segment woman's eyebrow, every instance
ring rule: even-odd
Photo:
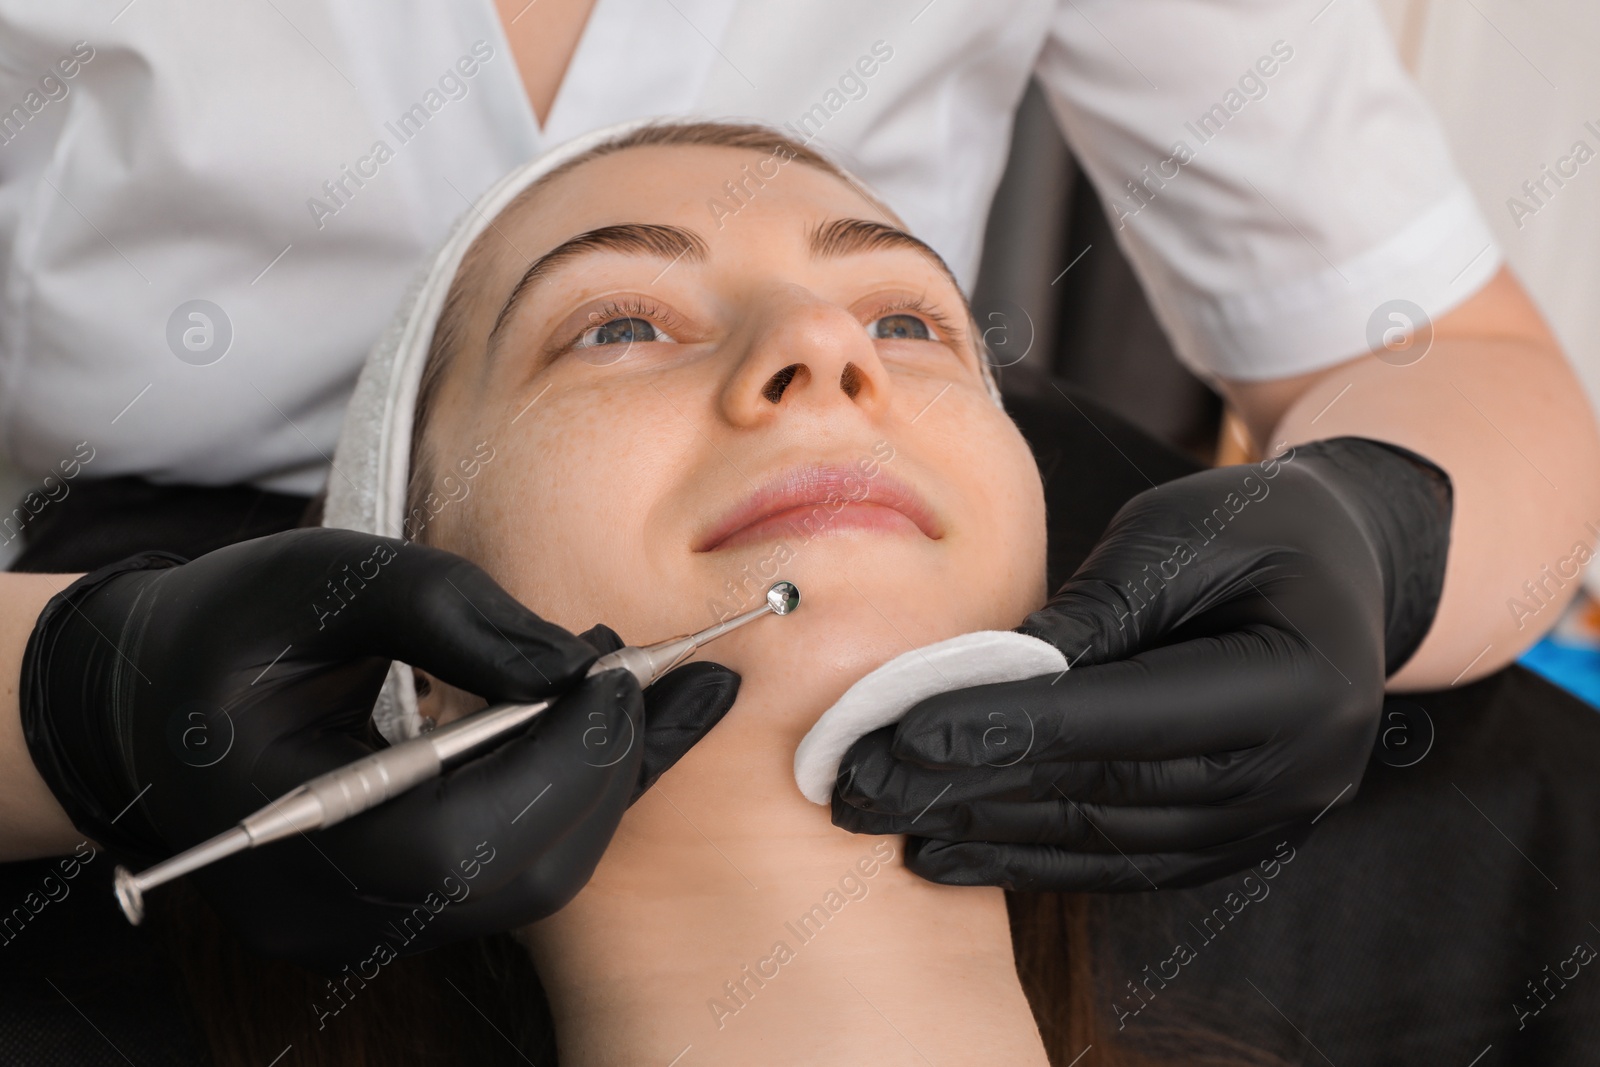
[[[812,255],[816,258],[831,258],[863,253],[881,248],[899,248],[914,251],[930,261],[945,277],[958,292],[962,291],[954,276],[940,255],[926,243],[899,228],[877,221],[854,218],[843,218],[820,224],[810,231],[809,242]]]
[[[701,237],[690,230],[668,225],[629,223],[607,226],[584,232],[564,242],[531,263],[514,288],[497,316],[487,341],[488,350],[493,351],[499,334],[522,298],[535,282],[578,258],[591,253],[606,251],[658,257],[674,263],[684,258],[701,263],[707,256],[707,246]]]

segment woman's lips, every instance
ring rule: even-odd
[[[694,551],[707,552],[779,537],[789,532],[807,538],[825,530],[849,528],[890,532],[917,532],[936,540],[944,533],[931,507],[915,490],[880,467],[869,477],[851,465],[809,465],[786,470],[762,486],[744,502],[727,513],[700,537]]]

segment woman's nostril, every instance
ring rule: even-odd
[[[764,398],[774,404],[779,403],[787,389],[796,377],[810,372],[804,364],[794,363],[780,369],[767,380],[761,391]],[[865,379],[863,372],[854,362],[847,362],[844,367],[839,378],[840,389],[852,400],[856,398],[863,388]]]
[[[845,365],[840,378],[840,387],[851,400],[855,399],[862,387],[863,376],[861,370],[851,361]]]
[[[776,404],[781,400],[783,394],[789,385],[799,372],[804,369],[802,364],[789,364],[772,375],[762,389],[762,395],[770,402]]]

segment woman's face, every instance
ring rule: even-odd
[[[662,640],[761,604],[765,588],[781,578],[799,586],[804,605],[789,618],[760,620],[701,651],[747,676],[755,669],[852,680],[900,652],[967,630],[1014,627],[1045,598],[1045,515],[1038,469],[1014,424],[987,396],[961,295],[941,264],[845,182],[808,165],[756,150],[650,145],[591,160],[543,186],[529,203],[496,219],[455,360],[442,381],[427,435],[437,472],[453,473],[461,460],[481,456],[465,498],[450,504],[429,524],[428,540],[472,558],[537,613],[575,632],[604,621],[632,645]],[[531,264],[554,252],[533,279],[523,282]]]

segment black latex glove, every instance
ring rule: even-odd
[[[1302,838],[1321,811],[1355,796],[1379,725],[1385,679],[1411,655],[1432,623],[1442,585],[1451,510],[1450,480],[1436,466],[1405,450],[1356,437],[1307,444],[1261,464],[1205,470],[1144,491],[1122,507],[1075,576],[1018,629],[1057,645],[1073,666],[1065,674],[942,693],[915,705],[898,724],[868,734],[847,751],[833,798],[833,821],[855,832],[909,834],[907,866],[934,882],[1054,891],[1133,890],[1198,884],[1249,865],[1283,840]]]
[[[522,731],[428,783],[341,824],[234,856],[193,875],[214,908],[256,950],[327,970],[362,964],[383,950],[405,954],[529,922],[558,910],[587,882],[627,805],[723,716],[737,692],[739,676],[715,663],[690,663],[655,682],[644,702],[634,677],[618,669],[583,681],[597,648],[527,610],[473,563],[441,550],[351,531],[306,528],[235,544],[188,562],[164,552],[139,555],[86,576],[49,603],[29,640],[22,676],[23,725],[32,759],[77,828],[136,869],[218,833],[305,780],[385,747],[369,716],[391,659],[399,659],[493,703],[567,694]],[[621,642],[599,626],[586,635],[609,651]]]

